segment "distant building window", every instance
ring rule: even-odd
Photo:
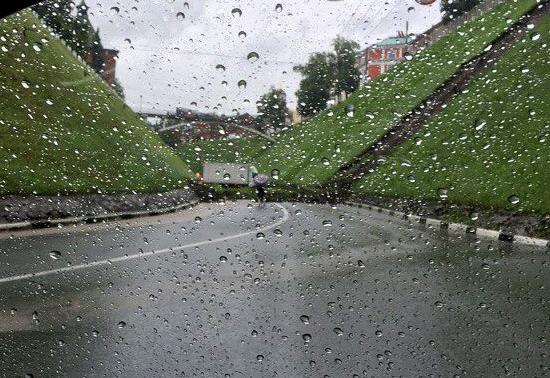
[[[388,59],[393,61],[397,59],[396,51],[389,51],[388,55]]]

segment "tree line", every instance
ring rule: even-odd
[[[75,52],[84,59],[89,52],[90,56],[90,66],[100,75],[103,71],[103,60],[102,53],[103,47],[99,32],[99,29],[95,29],[90,21],[88,13],[89,8],[84,0],[77,6],[70,0],[46,0],[31,7],[47,25]],[[113,87],[121,97],[124,97],[123,89],[119,81],[116,78]]]

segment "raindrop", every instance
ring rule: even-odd
[[[328,158],[323,158],[322,157],[321,162],[324,166],[329,166],[330,164],[330,162]]]
[[[240,80],[238,83],[238,87],[241,89],[245,89],[247,85],[247,82],[244,80]]]
[[[279,13],[282,12],[283,8],[282,4],[278,3],[275,8],[275,11]]]
[[[279,179],[280,171],[277,169],[273,169],[271,172],[271,176],[274,180],[278,180]]]
[[[343,334],[343,330],[339,328],[334,328],[333,330],[338,336],[342,336]]]
[[[304,334],[302,335],[302,339],[303,339],[305,343],[309,343],[311,341],[312,337],[310,334]]]
[[[262,362],[264,360],[264,356],[262,355],[257,355],[256,359],[258,360],[256,361]]]
[[[95,330],[92,331],[92,336],[94,337],[98,337],[99,335],[99,331]]]
[[[306,315],[302,315],[301,317],[300,315],[300,320],[305,324],[309,324],[309,317]]]
[[[118,323],[118,328],[122,328],[126,327],[127,324],[125,323],[127,322],[121,321]]]
[[[244,31],[240,31],[238,34],[239,38],[243,39],[247,37],[247,33]]]
[[[535,33],[531,35],[531,40],[536,41],[539,39],[540,39],[540,35],[539,33]]]
[[[182,12],[178,12],[176,16],[178,20],[183,21],[185,18],[185,14]]]
[[[243,14],[242,13],[241,9],[237,8],[233,8],[231,12],[231,13],[233,16],[234,17],[239,17]]]
[[[227,257],[225,256],[220,256],[219,259],[220,262],[227,262]]]
[[[3,52],[8,52],[9,50],[7,46],[6,45],[2,45],[0,48]]]
[[[184,2],[184,8],[189,9],[189,3],[188,2]]]
[[[331,227],[332,225],[332,221],[330,220],[324,220],[322,223],[324,227]]]
[[[250,62],[256,62],[259,58],[259,54],[255,52],[250,52],[247,56],[247,60]]]
[[[275,235],[279,237],[283,235],[283,232],[279,229],[275,229],[274,232]]]
[[[45,101],[47,105],[51,105],[49,106],[53,105],[53,100],[51,98],[47,98],[49,99],[45,99],[47,100]]]
[[[442,308],[444,305],[444,303],[440,301],[437,301],[433,304],[438,308]]]
[[[409,13],[415,11],[415,7],[411,6],[409,8],[408,6],[407,12]]]
[[[125,42],[130,45],[132,43],[130,38],[126,38],[125,40],[124,38],[124,42]]]
[[[448,197],[448,189],[444,188],[439,188],[437,192],[439,197],[442,199],[447,199]]]
[[[354,110],[355,108],[353,104],[348,104],[346,107],[347,116],[349,117],[353,117],[354,115]]]
[[[413,183],[417,180],[416,179],[415,175],[411,174],[407,176],[408,181],[412,183]]]
[[[519,203],[520,202],[520,198],[519,197],[515,195],[512,195],[508,197],[508,201],[512,204],[514,205]]]
[[[358,263],[358,267],[363,268],[365,268],[365,264],[361,261],[363,260],[358,260],[357,265]]]
[[[479,219],[479,213],[475,211],[474,211],[470,213],[470,219],[475,221]]]
[[[405,52],[404,57],[405,60],[410,61],[413,59],[413,55],[409,52]]]
[[[200,216],[196,216],[194,220],[196,224],[197,223],[199,223],[203,220],[202,219]]]
[[[265,238],[265,234],[261,232],[260,232],[256,234],[256,238],[261,240],[262,238],[263,240]]]
[[[26,89],[30,88],[30,82],[23,80],[21,83],[21,85],[24,86],[22,87]]]
[[[232,176],[228,173],[225,173],[223,176],[223,180],[225,181],[229,181],[231,177]]]
[[[224,72],[226,70],[225,66],[221,64],[217,64],[215,68],[217,68],[215,69],[221,72]]]
[[[50,252],[49,255],[52,259],[57,260],[60,258],[61,258],[61,253],[58,251],[56,250],[54,250]]]
[[[116,15],[117,14],[120,12],[120,8],[115,6],[114,6],[110,8],[111,12]]]
[[[38,52],[40,52],[42,50],[42,46],[43,46],[41,43],[37,42],[33,44],[33,49]]]

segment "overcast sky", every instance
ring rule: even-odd
[[[295,93],[301,76],[291,70],[294,65],[305,63],[311,53],[330,50],[331,41],[338,35],[356,40],[363,48],[406,28],[404,22],[409,21],[409,32],[421,33],[440,20],[439,0],[430,6],[419,5],[413,0],[250,0],[246,1],[208,0],[88,0],[91,22],[99,29],[105,47],[120,50],[116,74],[124,87],[127,102],[133,109],[163,113],[180,106],[201,111],[217,111],[228,115],[235,109],[241,113],[255,113],[257,99],[272,86],[283,88],[288,96],[289,108],[295,109]],[[246,58],[252,51],[260,55],[257,61],[251,62]],[[246,88],[239,88],[238,83],[241,79],[247,82]],[[215,66],[225,66],[225,71]]]

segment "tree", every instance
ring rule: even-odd
[[[70,43],[72,34],[73,26],[72,24],[73,18],[71,14],[73,5],[72,0],[47,0],[34,5],[32,8],[51,29],[64,40],[68,43]]]
[[[261,97],[257,103],[257,107],[258,115],[256,119],[256,122],[260,129],[265,131],[272,130],[274,131],[285,126],[285,120],[288,113],[286,98],[286,93],[281,89],[276,89],[273,86],[269,91]]]
[[[334,89],[335,93],[339,94],[343,92],[348,95],[354,91],[359,87],[360,79],[360,73],[356,66],[356,52],[360,47],[357,42],[345,39],[341,37],[337,37],[333,42],[333,46],[335,53],[334,68],[334,80],[335,78]]]
[[[293,69],[303,74],[303,78],[300,83],[299,88],[296,94],[298,102],[298,110],[301,115],[306,116],[311,116],[326,108],[331,92],[333,86],[334,76],[333,68],[334,64],[334,55],[329,53],[314,53],[309,59],[305,66],[297,66]]]
[[[88,10],[89,9],[84,0],[82,0],[77,9],[77,14],[73,21],[73,25],[74,35],[72,39],[75,46],[74,50],[83,58],[87,52],[93,48],[94,44],[97,44],[101,48],[101,41],[98,33],[93,27],[89,19]]]
[[[448,20],[453,19],[467,12],[477,5],[482,1],[480,0],[442,0],[441,5],[441,11],[443,14],[443,19]]]

